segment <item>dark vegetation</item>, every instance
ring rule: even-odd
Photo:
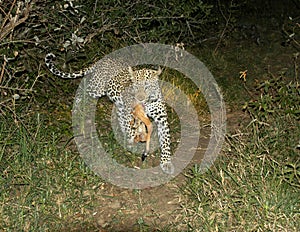
[[[299,74],[300,25],[300,0],[280,1],[183,1],[177,0],[133,1],[85,1],[5,0],[0,2],[0,216],[0,231],[172,231],[300,231],[300,97]],[[58,56],[57,64],[67,71],[74,71],[88,66],[105,55],[120,48],[142,42],[166,43],[174,45],[183,43],[186,50],[200,58],[213,73],[224,94],[228,112],[228,132],[222,153],[210,170],[205,173],[199,172],[198,163],[185,170],[184,182],[179,178],[173,181],[176,186],[179,203],[170,213],[172,220],[163,221],[156,215],[155,220],[148,216],[155,211],[151,206],[140,205],[135,211],[126,204],[109,208],[101,199],[112,200],[121,190],[113,191],[105,181],[93,174],[83,162],[72,139],[71,112],[74,96],[80,80],[62,80],[50,75],[44,64],[45,53],[52,52]],[[182,75],[171,70],[165,70],[163,78],[181,87],[190,97],[205,125],[209,121],[205,102],[194,87],[183,79]],[[103,121],[111,110],[111,103],[105,98],[99,102],[99,116]],[[178,118],[169,109],[174,148],[178,133]],[[116,150],[113,135],[109,133],[103,138],[109,149]],[[119,157],[119,162],[136,165],[135,156],[129,153],[127,158]],[[149,190],[131,193],[139,197]],[[140,209],[146,211],[146,216],[137,216]],[[146,200],[151,202],[157,200],[153,195]],[[103,206],[103,217],[96,213]],[[109,130],[109,122],[101,122]],[[128,219],[124,216],[130,211],[132,215]],[[238,78],[244,72],[246,76]]]

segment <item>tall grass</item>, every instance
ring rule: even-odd
[[[0,169],[0,231],[34,231],[55,230],[59,230],[84,224],[87,221],[82,221],[78,215],[92,213],[88,210],[97,202],[93,202],[93,195],[86,192],[92,192],[102,182],[91,173],[85,166],[78,155],[72,151],[70,144],[66,142],[62,143],[61,134],[57,134],[45,126],[44,115],[35,114],[18,125],[14,120],[8,120],[0,125],[1,136],[0,141],[0,160],[1,164]]]
[[[300,225],[300,151],[297,147],[300,137],[300,90],[298,81],[281,77],[277,78],[273,76],[259,85],[258,89],[261,93],[258,98],[245,104],[245,111],[249,113],[251,119],[247,126],[236,134],[227,135],[227,148],[211,170],[202,174],[196,165],[188,174],[187,186],[184,190],[190,204],[183,206],[185,225],[193,231],[299,231]]]

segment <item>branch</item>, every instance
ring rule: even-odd
[[[16,5],[16,0],[14,0],[11,7],[6,15],[4,20],[1,26],[0,33],[0,41],[2,40],[8,35],[19,25],[23,23],[28,19],[32,4],[36,1],[32,1],[31,3],[27,3],[25,9],[20,10],[22,9],[19,8],[23,5],[19,2],[17,3],[17,7],[15,15],[12,17],[11,18],[11,13],[13,9]]]

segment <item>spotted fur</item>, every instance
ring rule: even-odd
[[[131,144],[132,142],[133,144],[136,133],[131,124],[133,118],[132,113],[133,108],[138,104],[142,104],[144,108],[146,115],[154,120],[157,125],[159,141],[161,150],[160,166],[165,173],[171,174],[175,171],[171,161],[170,138],[169,124],[168,126],[166,109],[159,84],[159,75],[161,74],[161,70],[156,70],[143,68],[135,70],[130,67],[123,62],[116,61],[109,59],[103,59],[90,66],[88,69],[73,73],[68,73],[60,71],[54,64],[55,55],[50,53],[45,56],[45,62],[50,72],[59,77],[69,79],[86,77],[88,81],[87,90],[88,94],[95,99],[106,95],[116,105],[119,124],[123,133]]]

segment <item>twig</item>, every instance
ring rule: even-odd
[[[16,91],[26,91],[24,92],[28,91],[31,91],[31,89],[16,88],[11,87],[3,86],[0,85],[0,89],[14,90],[14,91],[18,90]]]
[[[14,1],[11,7],[2,24],[0,31],[0,41],[6,37],[6,36],[12,32],[14,28],[23,23],[28,19],[30,10],[31,10],[31,5],[34,1],[30,2],[32,3],[27,4],[25,10],[20,10],[20,4],[18,4],[15,15],[10,22],[6,24],[7,21],[13,8],[15,5],[16,0],[14,0]],[[24,15],[23,18],[18,19],[20,15]]]
[[[194,41],[195,38],[189,23],[186,19],[186,23],[191,35]]]
[[[111,29],[112,27],[113,26],[117,24],[117,22],[109,24],[103,26],[95,31],[94,33],[90,34],[87,36],[86,37],[84,41],[84,45],[85,44],[91,41],[93,37],[101,33]]]
[[[231,19],[232,14],[230,10],[229,12],[230,12],[228,17],[227,19],[223,12],[221,8],[220,9],[221,15],[222,15],[226,22],[225,26],[221,33],[219,40],[213,53],[216,54],[218,49],[219,49],[221,43],[224,37],[226,31],[228,27],[229,23]],[[220,7],[220,1],[218,0],[218,4]],[[232,0],[231,0],[230,7],[232,6]]]
[[[3,79],[4,73],[4,72],[6,64],[6,59],[4,59],[4,60],[1,71],[0,78],[0,87]]]
[[[40,74],[41,64],[39,65],[38,74],[33,83],[29,90],[31,93],[33,90],[33,88],[35,84],[39,77],[43,76],[41,75]]]
[[[249,96],[253,98],[254,97],[252,93],[251,93],[247,87],[245,81],[243,84],[244,89],[245,89]]]
[[[10,9],[9,10],[9,11],[6,15],[2,24],[0,31],[2,32],[7,20],[8,20],[9,17],[14,6],[15,6],[16,0],[14,0],[12,4]],[[5,13],[4,11],[3,13]]]
[[[33,44],[37,43],[37,41],[25,40],[15,40],[11,41],[7,41],[0,44],[0,46],[3,46],[8,44],[21,43],[26,43],[24,44],[29,43]],[[45,40],[40,40],[43,41]]]
[[[174,17],[168,16],[170,17],[165,16],[161,16],[159,17],[140,17],[132,18],[132,21],[143,20],[147,20],[162,19],[182,19],[186,17],[182,16],[172,16]]]

